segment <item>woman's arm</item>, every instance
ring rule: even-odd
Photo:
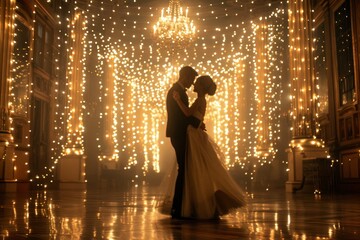
[[[185,105],[180,98],[180,96],[178,92],[174,91],[173,96],[173,97],[184,114],[184,115],[188,117],[192,115],[193,115],[194,111],[195,113],[196,107],[196,101],[194,102],[190,108]]]

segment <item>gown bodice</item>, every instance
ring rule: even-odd
[[[204,119],[204,115],[199,111],[197,111],[192,115],[201,121],[205,120]]]

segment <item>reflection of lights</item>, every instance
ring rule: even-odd
[[[121,192],[113,193],[108,192],[106,196],[101,196],[94,193],[87,194],[63,192],[59,196],[57,191],[32,193],[27,197],[15,196],[16,201],[12,199],[13,195],[6,195],[2,207],[2,216],[8,217],[2,221],[2,234],[8,236],[25,235],[29,238],[43,236],[52,239],[66,238],[73,239],[85,238],[112,239],[120,236],[125,239],[169,239],[169,235],[177,232],[192,231],[187,233],[201,234],[206,227],[208,231],[209,223],[198,222],[199,228],[194,229],[192,224],[182,224],[181,228],[174,229],[168,224],[168,216],[161,216],[153,202],[155,195],[149,192],[149,187]],[[323,202],[329,218],[316,226],[311,224],[316,216],[323,216],[323,210],[317,209],[319,201],[311,202],[307,197],[287,199],[285,204],[282,198],[265,197],[261,194],[255,197],[254,204],[248,210],[240,209],[221,219],[221,225],[217,225],[216,229],[206,232],[211,236],[221,238],[226,231],[225,238],[238,239],[245,234],[253,239],[300,239],[304,237],[308,239],[327,239],[339,235],[352,237],[356,240],[357,233],[353,228],[352,218],[356,217],[356,213],[342,215],[344,209],[335,206],[343,206],[345,202],[330,201]],[[346,198],[345,201],[355,202],[353,198]],[[165,224],[159,226],[159,220]],[[298,229],[299,224],[304,228]]]
[[[289,213],[287,216],[287,223],[288,229],[290,227],[291,221],[291,216]]]
[[[332,239],[334,235],[334,229],[330,227],[329,226],[328,235],[330,239]]]

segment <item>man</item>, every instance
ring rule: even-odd
[[[175,151],[178,165],[178,173],[175,185],[175,190],[171,212],[172,218],[181,218],[181,210],[183,191],[186,149],[186,138],[187,126],[190,124],[196,127],[200,125],[200,120],[193,117],[186,117],[173,97],[173,92],[175,91],[179,93],[181,99],[187,107],[189,103],[188,97],[185,91],[194,83],[195,77],[199,75],[191,66],[185,66],[180,69],[178,81],[169,89],[166,100],[167,114],[168,116],[167,120],[166,137],[170,137],[171,143]]]

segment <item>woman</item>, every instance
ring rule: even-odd
[[[183,192],[182,209],[181,216],[185,218],[206,219],[217,219],[222,215],[227,214],[232,209],[241,207],[245,205],[245,195],[229,174],[223,162],[224,158],[219,148],[206,132],[199,128],[195,128],[192,126],[188,126],[187,133],[187,153],[185,163],[185,180]],[[197,98],[190,108],[185,105],[181,100],[177,91],[172,95],[186,116],[193,116],[203,121],[207,107],[206,95],[214,95],[216,91],[216,85],[213,81],[210,76],[199,76],[194,85],[194,90],[197,94]]]

